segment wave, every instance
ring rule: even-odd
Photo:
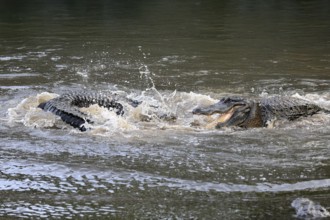
[[[212,190],[218,192],[285,192],[300,191],[314,189],[328,189],[330,186],[330,179],[324,179],[304,181],[293,183],[274,183],[264,182],[251,185],[245,184],[221,183],[190,180],[169,177],[136,171],[131,172],[122,170],[118,171],[112,170],[99,170],[90,168],[76,167],[70,167],[65,165],[40,163],[33,161],[33,162],[18,160],[13,161],[3,161],[2,166],[2,173],[6,176],[16,176],[25,177],[21,180],[8,178],[6,179],[0,178],[0,191],[29,191],[33,190],[45,192],[69,192],[76,193],[82,190],[87,190],[85,185],[89,185],[89,190],[94,190],[99,189],[110,190],[118,185],[129,187],[133,184],[138,184],[141,191],[146,183],[150,187],[167,187],[173,189],[201,192],[207,192]],[[27,177],[30,181],[25,181]],[[41,177],[47,177],[46,179]]]

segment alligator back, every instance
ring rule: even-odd
[[[262,113],[263,120],[265,123],[270,120],[277,118],[278,119],[283,119],[294,120],[300,117],[304,117],[312,115],[322,110],[319,106],[313,104],[301,99],[291,97],[273,96],[275,97],[265,98],[260,101],[260,105]]]

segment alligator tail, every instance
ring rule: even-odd
[[[70,113],[65,111],[58,108],[50,101],[46,102],[45,102],[38,105],[38,107],[46,111],[52,112],[54,114],[60,116],[61,120],[75,128],[77,128],[81,131],[85,131],[87,130],[85,126],[83,125],[87,122],[89,123],[93,123],[91,120],[87,119],[86,119],[82,117],[77,114]],[[80,112],[80,115],[82,115],[84,114]]]
[[[123,115],[124,113],[122,104],[121,104],[117,102],[113,99],[111,99],[105,94],[94,92],[93,93],[87,92],[75,92],[71,93],[68,93],[58,97],[68,102],[71,106],[82,107],[88,107],[91,105],[96,104],[100,106],[100,107],[104,107],[108,109],[113,110],[115,111],[117,115]]]
[[[84,107],[88,107],[91,105],[96,104],[102,107],[115,111],[117,115],[123,115],[124,113],[122,104],[116,102],[114,98],[105,94],[93,92],[94,93],[86,92],[70,92],[72,93],[67,93],[43,103],[42,103],[37,106],[45,111],[52,112],[54,114],[60,116],[63,121],[72,126],[79,129],[81,131],[85,131],[87,130],[84,125],[86,123],[94,123],[86,117],[89,116],[78,109]]]

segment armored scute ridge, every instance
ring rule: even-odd
[[[290,97],[275,96],[268,98],[263,98],[260,100],[247,100],[237,97],[229,97],[221,99],[218,103],[205,107],[193,109],[193,114],[210,115],[217,113],[222,115],[216,120],[216,128],[236,126],[245,128],[254,127],[261,127],[266,126],[268,122],[274,119],[281,119],[294,120],[300,117],[304,117],[312,115],[322,111],[329,114],[329,110],[325,110],[314,104],[308,102],[301,99]]]
[[[273,96],[275,97],[260,99],[260,106],[262,114],[263,120],[265,122],[272,120],[276,118],[280,119],[282,118],[290,120],[294,120],[301,117],[305,117],[310,116],[317,113],[322,110],[326,112],[328,110],[324,110],[318,106],[301,99],[290,97]]]
[[[90,105],[97,104],[102,107],[104,107],[115,111],[117,115],[123,115],[124,113],[122,105],[115,100],[115,94],[109,95],[103,93],[91,92],[71,92],[71,93],[67,93],[43,103],[39,104],[38,107],[46,111],[50,111],[56,115],[60,116],[63,121],[69,124],[75,128],[77,128],[81,131],[87,131],[84,125],[87,121],[87,123],[93,123],[91,119],[88,118],[88,115],[80,111],[79,108],[85,107],[89,107]]]

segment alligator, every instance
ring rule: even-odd
[[[124,113],[124,107],[120,102],[124,102],[134,107],[138,106],[143,102],[128,98],[120,94],[109,92],[99,92],[79,91],[71,92],[65,93],[57,97],[45,102],[40,103],[38,107],[44,110],[52,113],[59,116],[64,122],[81,131],[87,131],[86,124],[94,124],[93,120],[89,116],[89,115],[81,111],[79,108],[86,107],[96,104],[100,106],[100,107],[104,107],[115,112],[118,116],[122,116]],[[159,119],[167,121],[176,121],[176,116],[171,113],[158,112],[154,115]],[[140,115],[140,119],[147,122],[152,120],[154,116],[145,115],[141,113]],[[156,109],[159,107],[151,105],[148,107]]]
[[[92,119],[90,119],[88,115],[79,110],[79,108],[88,107],[94,104],[107,108],[114,111],[118,115],[124,115],[123,105],[117,101],[120,99],[124,99],[115,93],[99,92],[87,92],[79,91],[77,92],[71,92],[63,94],[57,97],[45,102],[39,104],[38,107],[44,110],[52,113],[59,116],[64,122],[70,125],[75,128],[77,128],[81,131],[86,131],[85,123],[93,123]],[[125,102],[126,101],[134,107],[138,106],[142,102],[125,98]]]
[[[274,96],[267,98],[262,98],[259,100],[249,100],[239,97],[227,97],[223,98],[218,102],[212,105],[205,107],[201,107],[195,108],[192,112],[193,114],[202,115],[212,115],[218,113],[221,115],[211,124],[216,126],[214,128],[233,127],[251,128],[260,127],[266,127],[269,121],[276,119],[285,119],[291,121],[303,117],[310,116],[322,111],[330,114],[330,111],[301,99],[292,97],[282,96]]]

